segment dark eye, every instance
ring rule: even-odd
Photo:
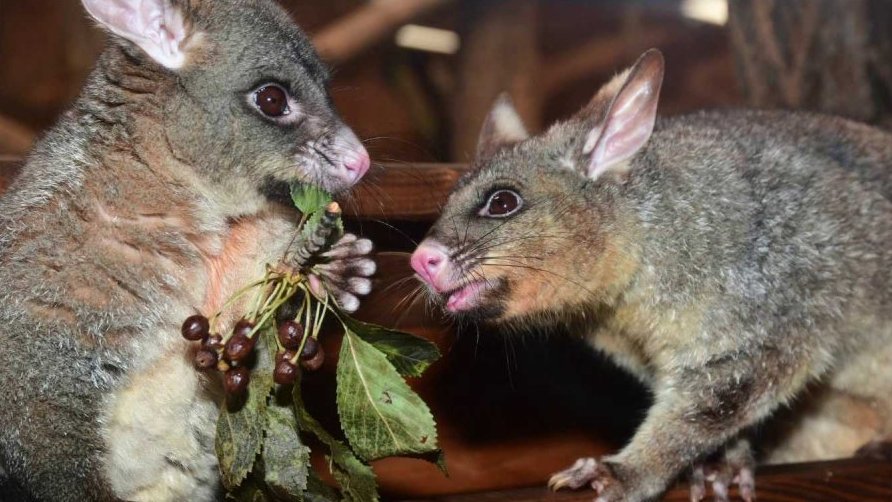
[[[521,206],[523,201],[519,194],[510,190],[498,190],[492,194],[486,204],[480,212],[480,216],[493,217],[506,217],[516,212]]]
[[[277,118],[286,115],[290,112],[288,104],[288,94],[284,89],[277,85],[270,84],[263,87],[256,91],[254,97],[254,101],[259,110],[264,114],[269,117]]]

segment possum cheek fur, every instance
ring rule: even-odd
[[[634,250],[628,246],[629,236],[615,231],[617,215],[603,194],[588,195],[586,190],[567,192],[565,173],[542,170],[507,181],[504,172],[492,177],[487,170],[464,180],[464,186],[453,195],[447,208],[461,208],[454,213],[445,215],[429,234],[430,238],[448,248],[452,267],[463,282],[481,281],[486,285],[475,301],[476,309],[460,314],[493,323],[513,323],[547,322],[579,312],[581,308],[595,304],[610,304],[624,285],[628,284],[637,267]],[[489,195],[505,185],[514,187],[524,201],[522,210],[507,219],[482,218],[477,214]],[[470,215],[467,208],[477,208]]]

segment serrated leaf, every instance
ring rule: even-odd
[[[296,207],[305,215],[310,215],[319,212],[327,206],[332,200],[332,196],[321,188],[312,185],[304,184],[294,184],[291,188],[291,197]]]
[[[378,502],[379,498],[375,474],[369,466],[365,464],[343,443],[336,439],[309,414],[304,405],[301,394],[300,380],[293,386],[293,402],[297,416],[299,428],[304,431],[314,435],[329,448],[330,454],[328,458],[332,474],[340,486],[344,500],[352,502]]]
[[[273,385],[272,366],[269,350],[257,350],[257,362],[251,373],[251,380],[249,384],[246,397],[236,407],[231,403],[225,403],[222,407],[217,426],[215,446],[224,485],[230,491],[235,490],[252,470],[256,458],[263,444],[263,432],[268,398]],[[258,346],[266,345],[262,337],[258,342]]]
[[[264,479],[269,488],[278,495],[295,499],[299,499],[307,488],[310,460],[310,449],[303,444],[299,435],[297,421],[292,407],[277,406],[272,403],[267,410],[267,421],[262,453],[264,469]]]
[[[342,322],[348,329],[383,353],[402,376],[409,377],[420,377],[427,368],[440,357],[439,349],[434,343],[411,334],[368,323],[360,322],[345,315],[341,315]]]
[[[412,391],[383,353],[347,328],[342,344],[337,370],[337,402],[341,425],[353,450],[364,460],[370,461],[390,456],[407,455],[419,455],[437,451],[437,432],[433,418],[427,406],[416,393]]]

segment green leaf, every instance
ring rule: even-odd
[[[299,426],[303,431],[311,433],[329,448],[330,454],[328,458],[332,474],[340,486],[345,500],[352,502],[375,502],[379,501],[375,474],[369,466],[360,461],[348,447],[336,439],[310,415],[306,409],[302,400],[300,382],[298,381],[293,388],[293,400]]]
[[[347,328],[342,344],[337,370],[337,403],[342,427],[352,447],[362,459],[369,461],[395,455],[418,455],[438,451],[435,422],[427,406],[416,393],[412,391],[383,353]]]
[[[296,207],[305,215],[311,215],[324,209],[332,200],[332,196],[321,188],[312,185],[304,184],[294,184],[291,188],[291,197]]]
[[[361,322],[342,314],[340,318],[345,327],[383,353],[402,376],[409,377],[420,377],[427,368],[441,356],[436,344],[411,334],[368,323]]]
[[[257,455],[261,449],[263,441],[263,430],[266,422],[267,402],[273,384],[272,375],[272,362],[263,338],[258,340],[257,363],[252,371],[246,397],[239,403],[224,403],[218,420],[215,447],[224,484],[229,491],[235,490],[252,470]]]
[[[298,433],[298,424],[292,407],[277,406],[271,403],[267,410],[266,434],[264,438],[262,456],[265,473],[265,482],[277,495],[294,499],[300,498],[307,487],[310,463],[310,449],[304,445]]]

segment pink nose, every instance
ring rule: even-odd
[[[416,249],[411,258],[411,266],[422,279],[439,291],[442,291],[441,287],[444,277],[442,277],[443,272],[448,268],[449,258],[445,247],[434,241],[426,240]]]
[[[359,145],[359,149],[346,157],[344,161],[344,166],[350,176],[356,181],[360,179],[368,172],[371,163],[369,155],[365,148]]]

